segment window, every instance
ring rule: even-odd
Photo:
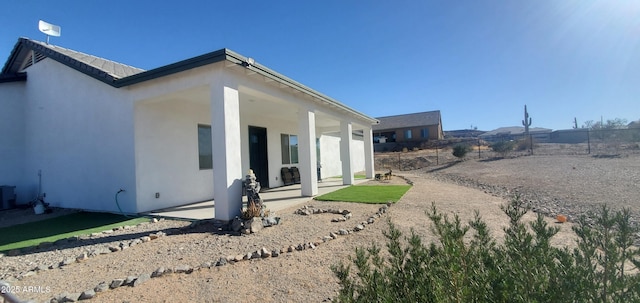
[[[282,160],[282,164],[298,164],[298,141],[296,135],[281,134],[281,140]]]
[[[428,128],[425,128],[421,129],[421,138],[429,138],[429,130]]]
[[[413,130],[409,129],[404,131],[404,135],[405,139],[412,139],[412,131]]]
[[[211,126],[207,125],[198,125],[198,142],[199,164],[199,169],[201,170],[212,169],[212,155]]]

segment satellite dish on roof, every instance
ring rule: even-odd
[[[39,25],[38,23],[39,30],[43,33],[47,35],[47,45],[49,42],[49,38],[50,36],[59,37],[61,34],[61,27],[53,24],[48,23],[42,20],[39,20]]]

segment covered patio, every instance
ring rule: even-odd
[[[363,170],[367,178],[373,178],[373,158],[372,127],[377,121],[309,88],[229,50],[207,55],[223,57],[211,65],[209,59],[197,58],[205,62],[202,66],[194,68],[192,63],[177,63],[180,67],[184,64],[190,67],[177,73],[172,69],[169,75],[130,85],[133,91],[135,140],[137,212],[147,213],[160,209],[167,210],[187,203],[216,200],[215,211],[204,216],[228,221],[240,214],[242,181],[249,168],[254,171],[263,188],[278,188],[284,185],[281,169],[295,167],[299,173],[300,184],[287,190],[272,190],[272,193],[291,193],[287,200],[319,195],[318,169],[324,177],[341,175],[340,185],[354,185],[354,171]],[[268,191],[264,201],[276,200]],[[192,204],[187,208],[196,209],[201,208]]]
[[[278,213],[285,209],[295,206],[302,205],[313,198],[300,195],[301,188],[300,184],[296,184],[267,190],[260,193],[261,197],[266,208],[273,212]],[[215,201],[211,200],[174,207],[153,211],[143,214],[157,217],[161,217],[191,220],[198,220],[211,219],[215,218]],[[330,178],[318,183],[318,195],[329,193],[349,186],[343,184],[342,178]],[[360,184],[369,180],[364,179],[355,179],[354,184]],[[244,197],[243,204],[246,204],[246,197]]]

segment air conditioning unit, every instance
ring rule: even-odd
[[[1,186],[0,187],[0,209],[10,209],[15,208],[16,198],[15,190],[15,186],[9,186],[3,185]]]

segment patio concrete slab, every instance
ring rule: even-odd
[[[263,202],[272,213],[276,213],[290,207],[305,203],[313,199],[313,197],[302,197],[300,184],[295,185],[286,186],[266,190],[260,193]],[[171,208],[163,209],[145,213],[145,215],[173,218],[192,220],[213,219],[215,216],[215,200],[210,200]],[[331,192],[347,187],[349,185],[342,185],[342,178],[328,178],[318,183],[318,195],[322,195]],[[353,183],[358,184],[368,181],[368,179],[356,179]],[[246,203],[246,197],[243,197],[243,203]]]

